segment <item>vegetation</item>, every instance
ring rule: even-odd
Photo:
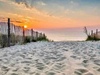
[[[87,41],[99,41],[100,39],[99,39],[95,37],[87,36],[86,42]]]
[[[43,37],[39,37],[35,39],[33,36],[32,40],[30,36],[26,36],[24,42],[25,43],[33,42],[42,41],[49,41],[45,35]]]
[[[0,43],[1,47],[7,47],[7,36],[3,34],[2,36],[0,33]]]
[[[16,36],[13,34],[10,35],[10,44],[12,46],[16,44],[23,44],[23,43],[25,44],[25,43],[29,43],[29,42],[37,42],[37,41],[49,41],[46,36],[43,36],[43,37],[37,37],[36,39],[34,37],[33,38],[31,36],[25,36],[25,39],[23,40],[23,36],[20,36],[18,35]],[[8,44],[8,36],[4,34],[0,34],[0,47],[7,47]],[[24,42],[23,42],[24,41]]]
[[[87,41],[99,41],[100,39],[95,37],[96,36],[91,36],[88,32],[87,28],[85,27],[84,26],[84,31],[87,36],[86,42]]]
[[[32,37],[26,36],[24,42],[24,43],[28,43],[32,41],[29,39]]]
[[[45,37],[41,37],[37,38],[37,41],[49,41],[45,35],[43,36]]]

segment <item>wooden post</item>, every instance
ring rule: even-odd
[[[25,41],[25,30],[23,26],[23,44]]]
[[[96,29],[96,36],[98,33],[98,29]]]
[[[31,29],[31,43],[33,39],[33,29]]]
[[[42,34],[41,32],[39,37],[42,38]]]
[[[10,18],[8,18],[8,47],[10,47]]]
[[[84,32],[85,32],[88,37],[89,35],[86,27],[84,27]]]
[[[38,40],[38,32],[36,30],[36,40]]]
[[[91,37],[94,38],[94,34],[92,29],[91,32]]]
[[[91,30],[91,35],[93,35],[93,30]]]

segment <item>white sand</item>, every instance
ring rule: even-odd
[[[100,75],[100,42],[35,42],[37,43],[32,43],[24,45],[19,45],[13,46],[9,48],[6,48],[0,49],[0,75]]]

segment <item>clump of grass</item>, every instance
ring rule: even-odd
[[[94,36],[96,35],[92,36],[88,33],[88,31],[86,27],[84,27],[84,31],[87,36],[86,42],[87,41],[99,41],[100,39],[98,38]]]
[[[32,42],[43,41],[51,41],[44,35],[45,36],[35,38],[30,36],[25,36],[23,39],[23,36],[13,34],[12,32],[10,35],[10,46],[12,46],[16,44],[24,44]],[[4,34],[0,34],[0,47],[2,47],[3,48],[8,46],[8,35]]]
[[[99,41],[100,39],[95,37],[87,36],[86,42],[87,41]]]

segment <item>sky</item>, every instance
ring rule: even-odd
[[[70,29],[70,31],[71,34],[76,36],[77,35],[71,33],[76,30],[76,33],[78,28],[84,29],[83,28],[84,26],[88,26],[95,27],[93,26],[99,27],[100,23],[100,0],[0,0],[0,22],[3,21],[7,21],[8,16],[10,19],[11,17],[11,22],[15,24],[16,25],[21,25],[21,26],[25,25],[29,28],[37,29],[45,32],[49,37],[51,34],[52,39],[55,39],[55,41],[57,36],[58,36],[58,34],[64,37],[63,40],[66,40],[67,37],[67,40],[69,36],[65,36],[69,34],[64,32],[67,32]],[[82,31],[79,35],[79,36],[84,35]],[[56,36],[55,38],[52,34],[56,35]],[[83,36],[79,38],[83,38]],[[55,30],[52,32],[50,31]],[[63,35],[61,33],[64,33]],[[60,40],[60,39],[61,38],[57,39]],[[65,30],[62,29],[64,28]],[[58,31],[59,33],[57,33]],[[85,35],[84,37],[86,37]]]

